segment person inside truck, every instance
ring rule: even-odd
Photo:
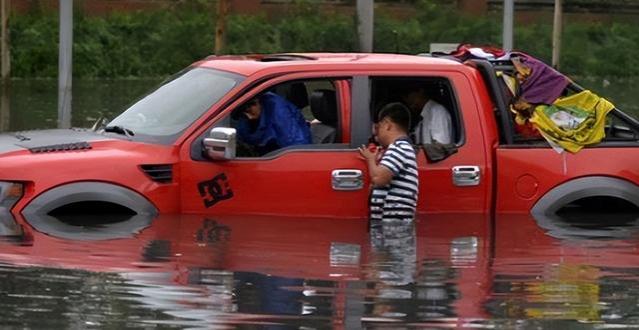
[[[286,99],[272,92],[267,92],[257,97],[252,99],[242,106],[239,110],[236,127],[239,141],[251,147],[256,155],[260,156],[272,151],[289,146],[294,145],[308,144],[312,143],[309,125],[298,108]]]
[[[412,116],[411,129],[411,136],[415,144],[429,144],[437,142],[443,144],[450,144],[452,141],[452,119],[449,111],[442,105],[429,97],[425,88],[419,84],[412,84],[401,97],[402,101],[411,111]]]

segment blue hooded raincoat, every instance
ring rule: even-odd
[[[241,117],[237,129],[239,139],[260,149],[277,149],[293,145],[312,143],[309,125],[298,108],[284,98],[272,92],[268,92],[259,97],[262,110],[256,127],[252,129],[251,124],[247,118]]]

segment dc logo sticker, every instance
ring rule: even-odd
[[[221,173],[214,177],[213,179],[201,182],[197,185],[199,193],[203,200],[204,204],[207,209],[211,207],[220,201],[232,198],[233,197],[233,193],[229,185],[228,180],[225,174]]]

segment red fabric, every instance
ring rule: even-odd
[[[493,55],[496,57],[500,57],[505,55],[507,53],[502,49],[491,46],[483,46],[467,44],[460,44],[457,49],[457,50],[449,54],[450,55],[458,59],[463,62],[473,57],[470,51],[471,48],[479,48],[485,52]]]
[[[542,136],[535,126],[533,126],[531,122],[527,121],[524,125],[515,125],[515,129],[516,133],[522,137],[527,138],[541,138]]]

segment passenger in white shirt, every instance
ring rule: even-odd
[[[413,86],[402,98],[403,102],[411,109],[412,115],[412,120],[416,120],[416,124],[412,124],[413,128],[411,135],[415,144],[427,144],[437,142],[444,144],[452,143],[452,120],[449,111],[442,105],[428,97],[424,88],[420,86]]]

